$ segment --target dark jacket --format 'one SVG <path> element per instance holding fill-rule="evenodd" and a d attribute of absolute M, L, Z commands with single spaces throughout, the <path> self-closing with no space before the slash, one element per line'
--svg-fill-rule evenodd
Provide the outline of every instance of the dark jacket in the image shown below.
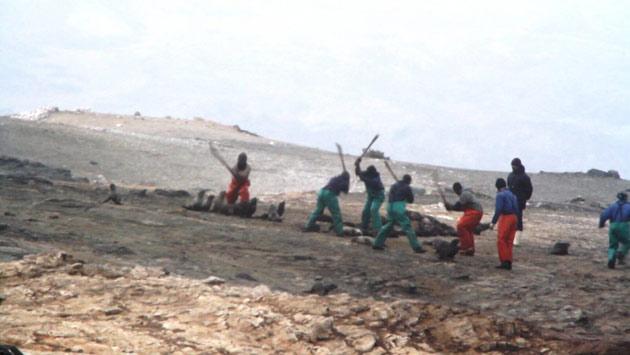
<path fill-rule="evenodd" d="M 380 175 L 378 172 L 372 174 L 366 170 L 367 171 L 361 171 L 358 165 L 355 170 L 356 174 L 360 180 L 364 182 L 367 189 L 374 192 L 384 190 L 384 186 L 381 180 Z"/>
<path fill-rule="evenodd" d="M 389 203 L 397 202 L 401 201 L 405 201 L 412 204 L 414 200 L 414 196 L 410 185 L 402 181 L 395 182 L 390 188 L 389 195 L 389 200 L 388 198 Z"/>
<path fill-rule="evenodd" d="M 333 192 L 337 196 L 342 192 L 347 194 L 349 190 L 349 175 L 347 172 L 334 177 L 330 179 L 326 186 L 323 188 L 329 190 Z"/>
<path fill-rule="evenodd" d="M 505 189 L 502 191 L 498 192 L 496 196 L 495 207 L 495 212 L 491 223 L 496 224 L 498 220 L 500 215 L 512 215 L 510 214 L 518 215 L 519 211 L 519 208 L 516 196 L 509 190 Z"/>
<path fill-rule="evenodd" d="M 617 201 L 611 205 L 603 211 L 600 217 L 599 227 L 602 228 L 605 224 L 609 219 L 611 223 L 626 222 L 630 221 L 630 204 L 626 202 L 622 201 Z"/>
<path fill-rule="evenodd" d="M 520 209 L 523 210 L 526 208 L 526 203 L 531 197 L 533 192 L 533 188 L 530 177 L 525 173 L 525 167 L 521 165 L 516 170 L 509 174 L 507 181 L 508 187 L 511 192 L 516 196 Z"/>

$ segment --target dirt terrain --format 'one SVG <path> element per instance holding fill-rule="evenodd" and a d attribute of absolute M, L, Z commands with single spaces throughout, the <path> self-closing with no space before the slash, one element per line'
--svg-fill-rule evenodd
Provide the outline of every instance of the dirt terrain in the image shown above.
<path fill-rule="evenodd" d="M 533 174 L 536 194 L 526 214 L 526 235 L 516 251 L 513 271 L 497 270 L 496 235 L 490 230 L 477 237 L 477 255 L 442 263 L 433 253 L 413 254 L 404 237 L 387 240 L 388 249 L 381 252 L 326 233 L 302 233 L 299 229 L 314 206 L 315 192 L 338 169 L 335 154 L 279 143 L 207 122 L 158 119 L 172 129 L 156 128 L 152 119 L 61 113 L 42 121 L 0 120 L 0 213 L 0 258 L 8 263 L 0 266 L 0 323 L 10 325 L 0 330 L 0 343 L 13 343 L 33 353 L 63 351 L 152 353 L 157 352 L 260 353 L 278 352 L 346 353 L 361 352 L 364 346 L 374 353 L 463 352 L 584 353 L 624 353 L 630 347 L 629 267 L 606 269 L 607 232 L 596 229 L 600 205 L 608 202 L 615 192 L 630 187 L 627 181 L 566 174 Z M 224 171 L 207 159 L 206 139 L 216 140 L 229 157 L 245 149 L 256 166 L 253 193 L 261 198 L 258 214 L 269 204 L 286 200 L 288 209 L 282 223 L 189 211 L 180 207 L 192 198 L 179 190 L 210 186 L 216 192 L 227 183 Z M 457 178 L 480 193 L 488 222 L 492 204 L 492 181 L 506 173 L 478 172 L 396 163 L 394 169 L 414 174 L 416 185 L 427 190 L 410 208 L 454 225 L 457 214 L 444 211 L 431 181 L 432 169 L 439 169 L 440 184 L 447 186 Z M 208 308 L 207 292 L 227 303 L 225 317 L 244 315 L 244 307 L 262 307 L 280 315 L 267 328 L 263 317 L 251 337 L 242 338 L 250 328 L 220 333 L 232 343 L 205 343 L 202 328 L 217 329 L 214 320 L 220 310 L 208 311 L 208 319 L 196 312 Z M 341 198 L 344 220 L 358 222 L 364 194 L 356 181 L 350 194 Z M 144 321 L 161 331 L 140 330 L 141 317 L 150 317 L 133 296 L 135 287 L 151 302 L 150 294 L 160 297 L 151 312 L 164 311 Z M 116 182 L 121 188 L 124 205 L 98 204 L 107 197 L 106 181 Z M 549 256 L 548 249 L 558 239 L 570 242 L 569 256 Z M 222 278 L 227 284 L 211 287 L 199 282 L 211 276 Z M 307 326 L 285 340 L 275 338 L 282 330 Z M 388 309 L 380 320 L 364 314 L 366 306 L 369 310 Z M 118 124 L 134 127 L 123 134 L 105 130 Z M 91 317 L 82 316 L 89 304 L 103 311 Z M 86 332 L 68 335 L 63 332 L 86 323 Z M 360 307 L 348 312 L 335 312 L 335 306 Z M 408 339 L 392 346 L 392 335 Z M 76 271 L 100 264 L 97 272 Z M 321 328 L 330 334 L 321 337 L 311 334 Z M 124 342 L 140 334 L 151 339 Z M 235 301 L 230 298 L 234 291 L 246 295 Z M 103 276 L 110 268 L 118 273 L 114 278 Z M 121 333 L 97 330 L 102 325 Z M 566 202 L 581 195 L 585 202 Z M 262 299 L 253 294 L 265 286 Z M 395 310 L 404 299 L 406 311 Z M 61 249 L 73 257 L 55 255 Z M 407 318 L 391 321 L 403 312 Z M 323 294 L 327 296 L 305 295 L 310 291 Z M 128 270 L 143 270 L 139 277 Z"/>

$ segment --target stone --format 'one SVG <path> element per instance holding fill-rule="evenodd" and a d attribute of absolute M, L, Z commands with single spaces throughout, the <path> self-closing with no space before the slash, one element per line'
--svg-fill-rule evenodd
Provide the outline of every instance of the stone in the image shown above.
<path fill-rule="evenodd" d="M 102 310 L 103 313 L 108 316 L 115 315 L 122 313 L 124 311 L 120 308 L 115 306 L 113 307 L 109 307 Z"/>
<path fill-rule="evenodd" d="M 372 350 L 376 344 L 377 340 L 376 336 L 370 332 L 359 336 L 351 337 L 350 343 L 353 348 L 360 353 L 368 352 Z"/>
<path fill-rule="evenodd" d="M 224 284 L 226 282 L 224 279 L 214 276 L 209 276 L 209 277 L 201 281 L 203 283 L 211 286 Z"/>
<path fill-rule="evenodd" d="M 315 321 L 311 324 L 310 329 L 308 335 L 311 342 L 316 342 L 322 340 L 330 339 L 332 335 L 333 331 L 333 318 L 328 317 L 321 320 Z"/>
<path fill-rule="evenodd" d="M 249 274 L 247 273 L 242 272 L 236 274 L 235 277 L 241 279 L 254 282 L 257 282 L 258 280 Z"/>
<path fill-rule="evenodd" d="M 361 236 L 356 236 L 351 239 L 352 244 L 353 243 L 365 245 L 369 245 L 369 246 L 373 245 L 374 238 L 368 236 L 360 235 Z"/>
<path fill-rule="evenodd" d="M 568 255 L 568 251 L 570 244 L 569 242 L 562 241 L 558 241 L 553 245 L 549 252 L 549 254 L 554 255 Z"/>
<path fill-rule="evenodd" d="M 318 281 L 313 284 L 310 289 L 306 291 L 306 293 L 315 294 L 317 294 L 321 296 L 324 296 L 328 294 L 337 288 L 336 284 L 330 282 L 326 282 Z"/>

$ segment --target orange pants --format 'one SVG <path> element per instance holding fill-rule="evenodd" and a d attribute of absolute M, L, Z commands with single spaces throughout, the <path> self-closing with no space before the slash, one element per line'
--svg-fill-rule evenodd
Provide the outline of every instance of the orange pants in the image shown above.
<path fill-rule="evenodd" d="M 476 227 L 480 222 L 483 215 L 483 213 L 474 209 L 468 209 L 464 211 L 464 215 L 458 219 L 457 226 L 457 231 L 460 243 L 459 248 L 460 251 L 466 253 L 474 254 L 475 249 L 474 242 L 474 231 Z"/>
<path fill-rule="evenodd" d="M 499 258 L 501 262 L 512 261 L 513 242 L 517 229 L 518 218 L 516 214 L 509 215 L 501 215 L 498 221 L 497 246 L 498 250 Z"/>
<path fill-rule="evenodd" d="M 245 202 L 249 201 L 249 191 L 248 189 L 251 181 L 247 180 L 241 184 L 233 177 L 228 187 L 226 194 L 226 200 L 228 204 L 233 204 L 237 201 L 237 197 L 240 197 L 240 202 Z"/>

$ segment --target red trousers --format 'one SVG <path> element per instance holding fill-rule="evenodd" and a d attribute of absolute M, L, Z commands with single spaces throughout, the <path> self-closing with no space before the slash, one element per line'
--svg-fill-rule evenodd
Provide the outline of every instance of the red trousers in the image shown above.
<path fill-rule="evenodd" d="M 250 185 L 250 180 L 245 180 L 241 185 L 233 176 L 228 188 L 226 195 L 226 200 L 228 204 L 233 204 L 237 201 L 237 197 L 240 197 L 240 202 L 245 202 L 249 201 L 249 191 L 248 189 Z"/>
<path fill-rule="evenodd" d="M 474 209 L 468 209 L 464 211 L 464 215 L 460 217 L 457 223 L 457 231 L 460 243 L 459 245 L 459 249 L 461 252 L 473 254 L 475 250 L 474 241 L 474 231 L 480 222 L 483 215 L 483 213 Z"/>
<path fill-rule="evenodd" d="M 501 262 L 512 261 L 513 242 L 517 229 L 518 218 L 516 214 L 512 214 L 510 215 L 501 215 L 499 219 L 497 224 L 498 228 L 497 237 L 497 246 L 498 250 L 499 258 Z"/>

